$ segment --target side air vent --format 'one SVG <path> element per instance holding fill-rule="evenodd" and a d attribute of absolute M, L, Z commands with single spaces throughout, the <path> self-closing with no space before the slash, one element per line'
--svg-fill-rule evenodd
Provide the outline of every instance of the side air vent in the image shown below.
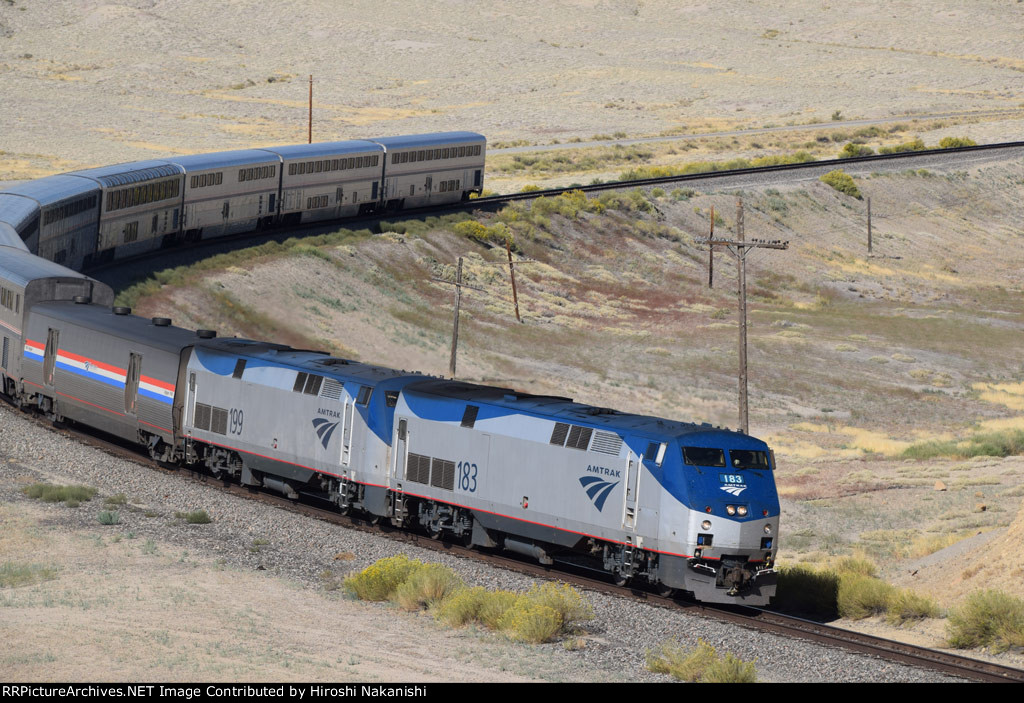
<path fill-rule="evenodd" d="M 340 400 L 343 393 L 344 387 L 342 383 L 332 378 L 325 378 L 321 391 L 321 397 L 327 398 L 335 400 Z"/>
<path fill-rule="evenodd" d="M 211 406 L 204 404 L 196 403 L 195 408 L 193 424 L 198 429 L 209 431 L 211 418 Z"/>
<path fill-rule="evenodd" d="M 618 456 L 624 441 L 618 434 L 601 431 L 596 431 L 593 440 L 592 451 L 609 454 L 609 455 Z"/>
<path fill-rule="evenodd" d="M 429 457 L 412 453 L 408 453 L 406 472 L 406 479 L 412 482 L 424 484 L 429 483 L 430 465 L 431 461 Z"/>
<path fill-rule="evenodd" d="M 435 487 L 450 490 L 454 490 L 455 465 L 453 461 L 442 460 L 437 458 L 432 458 L 432 468 L 431 485 Z"/>
<path fill-rule="evenodd" d="M 565 446 L 582 450 L 586 450 L 589 444 L 593 432 L 592 428 L 587 428 L 579 426 L 572 426 Z"/>
<path fill-rule="evenodd" d="M 565 423 L 556 423 L 553 430 L 550 441 L 552 445 L 564 446 L 567 434 L 570 426 Z"/>

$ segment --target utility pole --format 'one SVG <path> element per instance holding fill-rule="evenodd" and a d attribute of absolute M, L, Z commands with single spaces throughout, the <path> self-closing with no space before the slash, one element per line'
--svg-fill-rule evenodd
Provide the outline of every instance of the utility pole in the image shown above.
<path fill-rule="evenodd" d="M 709 276 L 708 281 L 709 288 L 713 288 L 713 274 L 714 270 L 713 257 L 714 248 L 712 244 L 709 244 L 709 263 L 708 272 Z M 714 232 L 715 216 L 714 205 L 712 205 L 710 212 L 710 227 L 709 242 L 714 239 Z"/>
<path fill-rule="evenodd" d="M 310 73 L 309 80 L 309 99 L 308 122 L 308 143 L 312 144 L 312 120 L 313 98 L 313 77 Z"/>
<path fill-rule="evenodd" d="M 757 240 L 745 241 L 742 199 L 737 199 L 737 240 L 707 238 L 708 245 L 724 245 L 731 254 L 736 258 L 738 265 L 739 334 L 738 350 L 739 354 L 739 418 L 740 430 L 744 433 L 749 433 L 748 394 L 747 389 L 747 317 L 746 294 L 746 257 L 754 248 L 781 249 L 788 249 L 788 242 L 776 240 L 771 241 Z"/>
<path fill-rule="evenodd" d="M 482 288 L 471 286 L 462 282 L 463 257 L 459 257 L 455 282 L 447 281 L 443 279 L 434 278 L 431 280 L 455 286 L 454 318 L 451 350 L 449 368 L 451 378 L 455 379 L 460 315 L 462 288 L 464 287 L 479 291 L 483 290 Z"/>
<path fill-rule="evenodd" d="M 869 196 L 867 199 L 867 243 L 868 255 L 872 256 L 872 231 L 871 208 L 871 199 Z"/>
<path fill-rule="evenodd" d="M 513 297 L 515 313 L 517 321 L 522 323 L 522 321 L 519 310 L 518 299 L 515 279 L 514 264 L 512 257 L 510 244 L 512 239 L 508 238 L 506 240 L 506 246 L 510 275 Z"/>

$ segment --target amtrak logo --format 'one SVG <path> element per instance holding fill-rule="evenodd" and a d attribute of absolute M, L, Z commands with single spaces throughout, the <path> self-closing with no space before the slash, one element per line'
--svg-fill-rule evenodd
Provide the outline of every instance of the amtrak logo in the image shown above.
<path fill-rule="evenodd" d="M 316 432 L 324 448 L 327 449 L 331 437 L 339 422 L 332 422 L 323 418 L 317 418 L 312 420 L 312 424 L 316 428 Z"/>
<path fill-rule="evenodd" d="M 721 486 L 720 489 L 734 496 L 739 496 L 745 489 L 746 491 L 747 486 L 739 486 L 732 485 L 728 486 Z"/>
<path fill-rule="evenodd" d="M 584 476 L 579 479 L 579 481 L 589 497 L 594 503 L 599 512 L 602 511 L 604 503 L 612 490 L 618 485 L 619 481 L 612 483 L 601 479 L 595 476 Z"/>

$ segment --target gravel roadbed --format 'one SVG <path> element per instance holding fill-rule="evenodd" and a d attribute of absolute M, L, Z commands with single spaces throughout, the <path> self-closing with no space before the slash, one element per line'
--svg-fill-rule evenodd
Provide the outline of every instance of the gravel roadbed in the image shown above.
<path fill-rule="evenodd" d="M 359 570 L 380 558 L 403 552 L 416 559 L 446 563 L 472 585 L 518 590 L 529 589 L 535 579 L 467 560 L 411 547 L 379 536 L 346 529 L 224 493 L 177 475 L 164 473 L 110 455 L 62 436 L 25 418 L 6 405 L 0 409 L 0 502 L 29 501 L 18 489 L 30 481 L 91 485 L 103 496 L 125 493 L 131 502 L 122 512 L 125 528 L 139 536 L 174 545 L 232 568 L 265 571 L 269 576 L 287 579 L 310 589 L 324 590 L 324 570 Z M 779 682 L 920 682 L 957 681 L 952 678 L 861 655 L 753 631 L 594 592 L 588 593 L 596 618 L 586 624 L 586 647 L 571 652 L 558 642 L 540 646 L 569 680 L 665 681 L 669 678 L 646 671 L 645 652 L 672 638 L 691 646 L 701 637 L 719 650 L 756 663 L 759 680 Z M 52 524 L 78 531 L 98 527 L 95 508 L 72 510 L 58 504 L 50 507 Z M 177 511 L 206 510 L 214 520 L 208 525 L 191 525 L 173 516 Z M 335 556 L 350 553 L 354 558 L 340 562 Z"/>

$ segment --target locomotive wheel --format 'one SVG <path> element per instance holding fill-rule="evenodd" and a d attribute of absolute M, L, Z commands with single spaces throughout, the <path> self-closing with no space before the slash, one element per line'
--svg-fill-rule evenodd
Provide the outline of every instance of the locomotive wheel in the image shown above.
<path fill-rule="evenodd" d="M 666 585 L 662 583 L 655 584 L 655 590 L 657 594 L 662 597 L 669 598 L 674 598 L 677 594 L 675 588 Z"/>
<path fill-rule="evenodd" d="M 428 524 L 427 529 L 427 533 L 430 539 L 437 541 L 441 540 L 443 534 L 443 530 L 438 526 L 432 524 Z"/>
<path fill-rule="evenodd" d="M 631 580 L 630 576 L 623 575 L 617 572 L 612 573 L 612 578 L 613 584 L 617 587 L 624 587 L 629 584 Z"/>

